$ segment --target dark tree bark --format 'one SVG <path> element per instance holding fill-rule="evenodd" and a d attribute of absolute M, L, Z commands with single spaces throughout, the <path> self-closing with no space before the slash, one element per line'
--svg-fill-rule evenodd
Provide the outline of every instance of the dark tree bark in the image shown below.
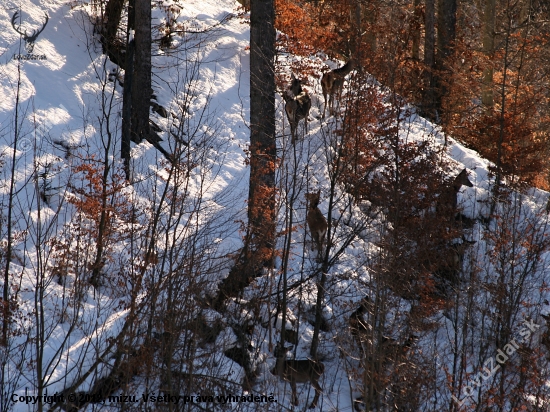
<path fill-rule="evenodd" d="M 132 82 L 131 103 L 132 108 L 131 121 L 131 140 L 139 144 L 144 139 L 150 138 L 149 116 L 151 92 L 151 5 L 150 0 L 134 0 L 135 10 L 135 29 L 134 40 L 135 44 L 134 67 Z"/>
<path fill-rule="evenodd" d="M 456 0 L 438 0 L 438 51 L 437 58 L 440 66 L 444 67 L 444 60 L 450 55 L 452 43 L 454 42 L 456 35 L 456 16 L 457 4 Z"/>
<path fill-rule="evenodd" d="M 123 160 L 126 179 L 130 181 L 130 159 L 131 125 L 131 101 L 132 80 L 135 42 L 130 33 L 134 30 L 134 0 L 130 0 L 129 3 L 128 14 L 127 37 L 127 41 L 124 83 L 123 90 L 123 116 L 122 127 L 121 150 L 121 157 Z"/>
<path fill-rule="evenodd" d="M 437 91 L 436 106 L 438 112 L 442 112 L 442 98 L 447 94 L 447 88 L 445 85 L 445 80 L 450 74 L 448 68 L 447 61 L 452 51 L 452 47 L 456 37 L 456 20 L 457 0 L 438 0 L 437 31 L 437 49 L 435 66 L 437 70 L 437 82 L 436 93 Z"/>
<path fill-rule="evenodd" d="M 261 274 L 262 267 L 273 267 L 275 240 L 275 174 L 276 154 L 275 131 L 275 90 L 274 59 L 275 53 L 274 0 L 252 0 L 250 18 L 250 50 L 251 54 L 250 65 L 250 176 L 248 206 L 248 228 L 244 247 L 235 266 L 219 286 L 219 291 L 214 303 L 214 308 L 221 309 L 227 298 L 236 296 L 251 283 L 251 280 Z"/>
<path fill-rule="evenodd" d="M 116 34 L 121 21 L 125 0 L 109 0 L 106 5 L 105 12 L 105 18 L 106 20 L 105 25 L 102 29 L 101 34 L 101 40 L 103 53 L 108 55 L 109 59 L 114 63 L 125 69 L 125 60 L 123 52 L 125 46 L 124 42 L 117 38 Z"/>
<path fill-rule="evenodd" d="M 435 58 L 435 0 L 425 0 L 425 33 L 424 56 L 425 71 L 424 82 L 424 89 L 422 107 L 422 114 L 434 121 L 436 116 L 435 97 L 435 84 L 434 80 Z"/>
<path fill-rule="evenodd" d="M 250 231 L 249 242 L 252 247 L 250 252 L 261 259 L 259 263 L 265 266 L 272 266 L 273 251 L 275 240 L 275 169 L 276 155 L 275 132 L 275 84 L 274 67 L 275 45 L 275 31 L 274 24 L 275 16 L 273 0 L 252 0 L 251 5 L 251 14 L 250 47 L 251 52 L 250 69 L 250 126 L 251 130 L 250 147 L 250 174 L 248 216 Z"/>
<path fill-rule="evenodd" d="M 483 52 L 491 59 L 494 51 L 495 37 L 495 23 L 496 7 L 495 0 L 486 0 L 484 15 L 483 36 Z M 485 108 L 493 108 L 493 69 L 491 64 L 485 68 L 483 73 L 482 94 L 482 102 Z"/>
<path fill-rule="evenodd" d="M 414 24 L 412 28 L 412 58 L 417 61 L 421 60 L 420 59 L 420 50 L 421 28 L 421 21 L 422 13 L 421 4 L 421 0 L 414 0 Z"/>
<path fill-rule="evenodd" d="M 104 31 L 104 35 L 107 45 L 112 44 L 115 39 L 118 28 L 120 24 L 124 4 L 124 0 L 109 0 L 106 5 L 105 12 L 106 21 Z M 104 48 L 109 47 L 104 44 Z"/>

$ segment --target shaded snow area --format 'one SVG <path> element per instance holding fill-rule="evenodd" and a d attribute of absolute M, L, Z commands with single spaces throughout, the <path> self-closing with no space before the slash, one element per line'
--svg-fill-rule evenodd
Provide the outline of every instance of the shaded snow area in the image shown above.
<path fill-rule="evenodd" d="M 387 209 L 368 199 L 354 199 L 343 183 L 330 184 L 339 154 L 343 117 L 328 116 L 321 121 L 323 102 L 320 80 L 323 70 L 343 64 L 312 57 L 309 62 L 319 74 L 302 80 L 312 99 L 307 134 L 300 122 L 297 142 L 293 146 L 281 96 L 276 96 L 278 170 L 278 251 L 275 269 L 266 270 L 237 297 L 228 299 L 221 310 L 211 305 L 220 281 L 228 276 L 242 246 L 247 218 L 249 122 L 249 20 L 230 0 L 153 1 L 153 38 L 159 40 L 167 24 L 176 29 L 168 48 L 153 44 L 153 109 L 151 117 L 163 148 L 181 159 L 176 169 L 151 143 L 131 144 L 131 183 L 125 181 L 120 156 L 124 71 L 104 56 L 94 24 L 100 15 L 95 2 L 51 0 L 4 0 L 0 8 L 0 257 L 3 315 L 7 344 L 0 347 L 1 411 L 39 411 L 37 396 L 55 410 L 70 404 L 86 411 L 116 410 L 268 411 L 305 410 L 315 395 L 314 387 L 297 379 L 298 408 L 293 406 L 291 384 L 270 373 L 276 363 L 273 351 L 283 326 L 293 346 L 287 358 L 308 359 L 314 332 L 318 283 L 323 279 L 326 292 L 316 319 L 321 321 L 318 358 L 324 365 L 318 411 L 351 411 L 366 403 L 365 381 L 384 382 L 370 387 L 390 403 L 404 402 L 398 391 L 411 386 L 418 400 L 409 410 L 447 410 L 452 402 L 472 408 L 496 381 L 513 388 L 515 371 L 529 362 L 521 348 L 544 353 L 545 318 L 550 312 L 546 274 L 549 270 L 547 246 L 548 239 L 547 193 L 536 189 L 504 192 L 502 202 L 491 203 L 493 179 L 489 163 L 402 104 L 394 121 L 401 144 L 427 143 L 445 164 L 441 169 L 451 179 L 466 167 L 473 187 L 462 186 L 457 196 L 463 219 L 470 223 L 460 238 L 448 241 L 471 244 L 460 256 L 462 279 L 445 288 L 437 298 L 438 310 L 430 311 L 417 296 L 405 295 L 380 278 L 399 278 L 390 265 L 383 265 L 389 254 L 387 229 L 393 226 Z M 306 194 L 320 190 L 319 210 L 328 218 L 331 239 L 327 273 L 323 274 L 306 223 Z M 35 42 L 32 54 L 46 58 L 22 61 L 26 44 L 12 26 L 13 13 L 18 12 L 17 27 L 30 33 L 43 24 L 45 12 L 50 18 Z M 508 348 L 506 375 L 483 372 L 493 358 L 513 340 L 517 349 Z M 363 305 L 365 327 L 360 339 L 350 331 L 350 316 Z M 296 56 L 278 55 L 278 76 L 288 82 Z M 286 324 L 282 326 L 281 295 L 283 267 L 289 289 Z M 390 92 L 370 78 L 367 85 L 390 110 Z M 371 361 L 386 346 L 404 359 Z M 456 384 L 455 365 L 466 362 L 468 373 Z M 532 405 L 540 402 L 539 387 L 532 387 Z M 499 316 L 507 318 L 506 328 L 495 330 Z M 414 259 L 404 242 L 400 255 Z M 423 215 L 436 213 L 434 204 Z M 422 387 L 421 376 L 432 384 Z"/>

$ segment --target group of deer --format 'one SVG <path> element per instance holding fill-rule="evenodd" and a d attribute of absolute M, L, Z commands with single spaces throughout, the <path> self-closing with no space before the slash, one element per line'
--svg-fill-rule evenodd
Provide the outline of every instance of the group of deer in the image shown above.
<path fill-rule="evenodd" d="M 302 88 L 302 81 L 298 79 L 292 73 L 291 84 L 282 94 L 285 104 L 285 110 L 291 128 L 292 144 L 295 144 L 297 127 L 300 120 L 304 120 L 304 127 L 307 134 L 307 125 L 308 117 L 311 106 L 311 99 L 307 91 Z M 334 106 L 335 98 L 339 103 L 341 96 L 345 77 L 352 71 L 355 65 L 354 60 L 350 59 L 344 66 L 330 71 L 323 74 L 321 83 L 324 99 L 324 108 L 322 118 L 324 118 L 327 106 L 327 96 L 330 115 L 335 115 Z"/>
<path fill-rule="evenodd" d="M 297 395 L 296 383 L 305 383 L 310 382 L 315 390 L 315 396 L 309 408 L 315 408 L 322 390 L 318 381 L 324 370 L 324 366 L 320 361 L 308 359 L 298 360 L 286 360 L 286 353 L 292 347 L 286 347 L 281 343 L 277 343 L 274 353 L 277 362 L 271 372 L 285 380 L 290 382 L 292 391 L 292 402 L 296 407 L 299 403 Z M 301 81 L 292 75 L 290 87 L 282 94 L 285 101 L 285 109 L 290 125 L 293 145 L 296 139 L 296 130 L 300 120 L 304 120 L 304 126 L 307 133 L 307 119 L 311 105 L 311 99 L 307 91 L 302 88 Z M 307 214 L 306 219 L 313 242 L 312 248 L 318 251 L 318 261 L 321 257 L 327 235 L 328 223 L 318 206 L 320 201 L 320 189 L 316 192 L 306 194 L 307 208 Z M 334 114 L 334 98 L 340 99 L 345 77 L 355 67 L 351 58 L 343 67 L 331 71 L 324 74 L 321 81 L 325 103 L 323 114 L 324 119 L 328 96 L 331 116 Z"/>
<path fill-rule="evenodd" d="M 293 145 L 296 139 L 296 131 L 300 120 L 304 120 L 304 128 L 307 133 L 307 126 L 309 111 L 311 107 L 311 99 L 307 91 L 302 88 L 302 82 L 292 74 L 291 83 L 288 89 L 283 92 L 283 98 L 285 101 L 285 110 L 290 124 L 292 140 Z M 345 77 L 352 71 L 355 66 L 354 59 L 349 59 L 347 63 L 343 66 L 325 73 L 322 77 L 321 83 L 324 99 L 324 108 L 322 117 L 324 118 L 327 106 L 328 104 L 330 115 L 335 115 L 334 104 L 335 98 L 339 102 L 342 92 Z M 307 222 L 313 241 L 313 249 L 317 250 L 318 254 L 320 260 L 325 241 L 328 225 L 326 219 L 318 207 L 320 199 L 320 190 L 316 193 L 310 193 L 306 194 L 307 206 Z"/>
<path fill-rule="evenodd" d="M 297 406 L 299 403 L 296 390 L 296 383 L 305 383 L 310 382 L 315 390 L 315 396 L 309 408 L 315 408 L 322 390 L 318 382 L 320 377 L 324 371 L 324 365 L 317 360 L 306 359 L 302 360 L 286 360 L 286 353 L 292 347 L 285 347 L 280 342 L 276 346 L 274 353 L 276 360 L 275 368 L 271 372 L 285 380 L 290 382 L 292 390 L 292 403 Z M 318 207 L 320 196 L 320 189 L 316 193 L 306 193 L 307 207 L 307 215 L 306 220 L 314 243 L 313 248 L 318 250 L 318 257 L 320 257 L 322 252 L 328 226 L 326 219 Z"/>
<path fill-rule="evenodd" d="M 276 363 L 272 373 L 290 382 L 292 390 L 292 401 L 295 406 L 299 404 L 296 391 L 296 383 L 305 383 L 310 382 L 315 390 L 315 396 L 309 408 L 315 408 L 322 390 L 318 381 L 324 370 L 324 365 L 320 361 L 310 359 L 298 360 L 286 360 L 286 353 L 290 348 L 278 343 L 275 350 Z M 285 101 L 285 110 L 291 127 L 292 143 L 295 143 L 297 126 L 300 120 L 304 120 L 306 132 L 307 130 L 307 118 L 312 104 L 307 90 L 302 89 L 301 82 L 292 75 L 291 86 L 282 94 Z M 313 249 L 317 250 L 319 260 L 326 245 L 328 222 L 319 208 L 320 196 L 320 189 L 316 192 L 306 194 L 307 210 L 306 220 L 313 242 Z M 345 76 L 354 68 L 354 62 L 350 59 L 343 67 L 331 71 L 324 74 L 321 81 L 325 104 L 322 117 L 324 118 L 327 104 L 329 108 L 330 115 L 334 115 L 334 99 L 340 100 Z M 437 206 L 437 213 L 443 215 L 448 215 L 451 220 L 455 221 L 457 206 L 457 195 L 462 186 L 472 187 L 473 185 L 468 178 L 468 172 L 464 168 L 441 194 Z M 378 344 L 384 364 L 395 362 L 399 358 L 405 355 L 417 338 L 412 333 L 405 342 L 400 343 L 390 338 L 383 337 Z M 352 334 L 363 355 L 365 341 L 370 334 L 369 326 L 364 319 L 368 305 L 367 301 L 363 301 L 358 309 L 351 315 L 349 320 Z M 467 247 L 476 242 L 469 242 L 463 236 L 463 243 L 449 248 L 449 257 L 446 262 L 450 270 L 456 270 L 462 263 L 462 258 Z"/>
<path fill-rule="evenodd" d="M 318 381 L 324 370 L 323 364 L 315 360 L 287 360 L 285 354 L 290 349 L 278 344 L 275 351 L 276 363 L 272 373 L 291 383 L 293 403 L 298 406 L 298 401 L 296 393 L 296 383 L 311 383 L 315 390 L 315 397 L 310 408 L 315 408 L 321 391 Z M 307 215 L 306 219 L 313 242 L 313 247 L 317 250 L 320 258 L 324 247 L 328 226 L 326 219 L 318 207 L 320 199 L 320 189 L 316 192 L 306 194 L 307 208 Z M 474 187 L 468 177 L 468 173 L 465 168 L 454 179 L 441 194 L 437 206 L 438 214 L 443 214 L 453 221 L 456 217 L 457 207 L 457 196 L 462 186 Z M 358 344 L 361 355 L 365 354 L 365 344 L 372 338 L 372 330 L 364 318 L 368 311 L 370 303 L 368 299 L 364 299 L 358 309 L 352 313 L 349 319 L 351 334 Z M 411 334 L 405 342 L 400 343 L 390 338 L 384 337 L 378 343 L 383 365 L 387 366 L 406 354 L 411 346 L 418 338 Z M 465 252 L 474 242 L 466 240 L 463 235 L 461 243 L 455 244 L 446 249 L 441 270 L 455 273 L 460 270 Z"/>

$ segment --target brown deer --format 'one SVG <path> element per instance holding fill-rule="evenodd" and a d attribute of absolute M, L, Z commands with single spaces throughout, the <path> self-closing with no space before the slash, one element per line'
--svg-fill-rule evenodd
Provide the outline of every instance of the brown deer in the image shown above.
<path fill-rule="evenodd" d="M 301 87 L 301 81 L 297 79 L 292 74 L 292 81 L 290 87 L 283 94 L 283 98 L 285 101 L 285 111 L 290 124 L 292 140 L 292 144 L 295 144 L 296 135 L 296 131 L 299 121 L 303 119 L 304 121 L 305 132 L 307 133 L 307 122 L 311 105 L 311 99 L 307 91 Z"/>
<path fill-rule="evenodd" d="M 464 257 L 466 250 L 476 243 L 476 241 L 470 241 L 466 239 L 464 235 L 462 235 L 462 243 L 455 243 L 442 247 L 441 254 L 439 257 L 437 267 L 434 273 L 441 278 L 451 281 L 454 285 L 459 279 L 458 276 L 463 267 Z"/>
<path fill-rule="evenodd" d="M 368 296 L 361 300 L 359 308 L 352 313 L 349 318 L 349 323 L 352 336 L 357 343 L 360 351 L 363 356 L 364 350 L 364 342 L 367 342 L 369 338 L 369 333 L 372 337 L 372 328 L 364 318 L 365 314 L 369 313 L 369 309 L 371 305 Z"/>
<path fill-rule="evenodd" d="M 324 372 L 324 367 L 323 363 L 309 359 L 299 360 L 286 360 L 286 354 L 293 346 L 286 347 L 280 342 L 276 345 L 274 353 L 276 360 L 275 368 L 270 372 L 291 383 L 292 392 L 292 401 L 295 406 L 299 404 L 296 387 L 296 383 L 305 383 L 310 382 L 315 390 L 315 396 L 309 408 L 312 409 L 316 406 L 322 390 L 318 382 L 319 379 Z"/>
<path fill-rule="evenodd" d="M 436 207 L 438 214 L 442 214 L 448 216 L 450 220 L 454 220 L 455 218 L 457 207 L 457 196 L 462 186 L 473 187 L 473 183 L 469 180 L 467 169 L 463 169 L 455 178 L 450 185 L 443 190 L 438 199 Z"/>
<path fill-rule="evenodd" d="M 328 104 L 330 107 L 329 111 L 330 115 L 334 115 L 334 99 L 337 98 L 339 106 L 345 77 L 354 69 L 355 63 L 351 57 L 344 66 L 325 73 L 322 75 L 321 83 L 324 99 L 324 108 L 322 118 L 325 118 L 325 113 L 327 105 L 327 96 L 329 97 Z"/>
<path fill-rule="evenodd" d="M 324 246 L 328 225 L 327 220 L 319 209 L 318 206 L 320 199 L 320 189 L 315 193 L 306 193 L 307 209 L 307 222 L 314 244 L 312 249 L 318 251 L 318 256 L 320 257 Z"/>
<path fill-rule="evenodd" d="M 289 90 L 291 91 L 294 96 L 297 96 L 303 92 L 302 86 L 302 82 L 301 80 L 296 78 L 292 72 L 291 77 L 291 83 L 288 89 Z"/>
<path fill-rule="evenodd" d="M 20 29 L 21 25 L 19 25 L 19 29 L 15 27 L 15 22 L 19 15 L 19 11 L 16 11 L 13 16 L 11 22 L 13 29 L 18 33 L 23 36 L 23 40 L 25 41 L 25 46 L 27 53 L 31 54 L 34 48 L 34 44 L 39 34 L 43 31 L 47 24 L 49 19 L 48 15 L 45 12 L 45 21 L 41 29 L 37 30 L 33 30 L 33 34 L 29 36 L 26 31 L 21 33 Z"/>

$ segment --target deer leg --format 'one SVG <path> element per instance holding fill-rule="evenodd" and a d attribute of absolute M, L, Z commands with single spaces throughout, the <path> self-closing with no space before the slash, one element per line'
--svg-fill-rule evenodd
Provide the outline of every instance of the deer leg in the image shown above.
<path fill-rule="evenodd" d="M 326 231 L 322 232 L 319 232 L 318 235 L 318 261 L 320 262 L 322 261 L 322 257 L 323 251 L 325 245 L 325 241 Z"/>
<path fill-rule="evenodd" d="M 318 249 L 319 239 L 318 241 L 318 236 L 317 232 L 312 230 L 311 232 L 312 242 L 313 240 L 311 250 L 315 250 Z"/>
<path fill-rule="evenodd" d="M 321 387 L 320 386 L 317 381 L 312 380 L 311 383 L 315 390 L 315 395 L 313 400 L 309 408 L 310 409 L 312 409 L 316 407 L 320 394 L 322 391 Z"/>
<path fill-rule="evenodd" d="M 335 116 L 339 117 L 340 113 L 340 108 L 341 92 L 341 88 L 339 87 L 337 87 L 336 91 L 335 89 L 335 94 L 337 98 L 337 108 L 334 110 Z"/>
<path fill-rule="evenodd" d="M 323 90 L 324 102 L 324 111 L 323 109 L 322 119 L 326 118 L 325 117 L 325 113 L 327 104 L 327 92 L 326 94 Z"/>
<path fill-rule="evenodd" d="M 292 395 L 293 398 L 292 401 L 295 406 L 298 406 L 299 404 L 298 398 L 297 395 L 296 383 L 295 381 L 291 381 Z"/>

